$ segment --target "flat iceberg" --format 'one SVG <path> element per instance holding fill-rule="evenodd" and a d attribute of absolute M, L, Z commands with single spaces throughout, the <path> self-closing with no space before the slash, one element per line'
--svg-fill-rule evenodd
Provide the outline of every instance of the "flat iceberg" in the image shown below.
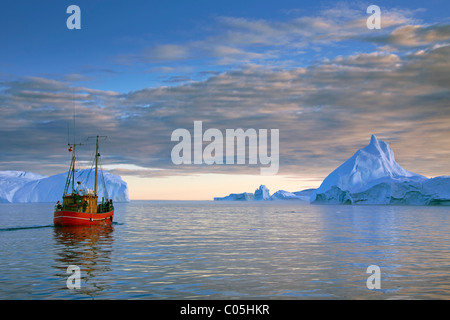
<path fill-rule="evenodd" d="M 270 198 L 270 200 L 303 200 L 301 197 L 293 193 L 283 190 L 279 190 L 273 194 Z"/>
<path fill-rule="evenodd" d="M 233 193 L 227 196 L 223 197 L 214 197 L 214 201 L 249 201 L 254 200 L 254 194 L 245 192 L 246 193 Z"/>
<path fill-rule="evenodd" d="M 369 145 L 359 150 L 350 158 L 326 177 L 318 189 L 311 194 L 310 203 L 347 204 L 394 204 L 417 205 L 450 205 L 450 177 L 444 176 L 429 179 L 424 176 L 403 169 L 395 160 L 394 153 L 387 143 L 378 139 L 373 134 Z"/>
<path fill-rule="evenodd" d="M 243 193 L 233 193 L 227 196 L 223 197 L 215 197 L 213 201 L 262 201 L 285 200 L 294 200 L 309 201 L 311 193 L 316 189 L 309 189 L 292 193 L 284 190 L 279 190 L 272 195 L 270 195 L 270 190 L 264 185 L 262 185 L 256 189 L 254 193 L 249 193 L 245 192 Z"/>
<path fill-rule="evenodd" d="M 50 177 L 29 172 L 17 171 L 0 171 L 0 202 L 18 203 L 37 202 L 52 202 L 61 201 L 67 177 L 67 173 L 56 174 Z M 126 182 L 122 180 L 120 176 L 114 175 L 108 172 L 103 172 L 104 181 L 107 188 L 109 198 L 116 202 L 129 202 L 128 188 Z M 86 185 L 93 185 L 95 177 L 93 173 L 90 174 L 91 170 L 86 169 L 76 171 L 76 180 L 84 181 Z M 101 199 L 104 193 L 103 181 L 99 175 L 98 184 L 98 194 Z"/>
<path fill-rule="evenodd" d="M 246 192 L 242 193 L 233 193 L 227 196 L 223 197 L 216 197 L 215 196 L 214 201 L 262 201 L 267 200 L 270 198 L 270 194 L 269 190 L 265 185 L 261 185 L 260 187 L 256 189 L 254 193 L 250 193 Z"/>

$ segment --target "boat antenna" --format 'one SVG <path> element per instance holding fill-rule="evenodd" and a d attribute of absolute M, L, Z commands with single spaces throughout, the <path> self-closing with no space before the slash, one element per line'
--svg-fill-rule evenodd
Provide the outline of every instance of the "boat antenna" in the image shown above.
<path fill-rule="evenodd" d="M 76 138 L 76 134 L 75 117 L 75 111 L 74 94 L 74 88 L 72 88 L 72 99 L 73 115 L 73 144 L 75 144 Z"/>
<path fill-rule="evenodd" d="M 65 187 L 64 194 L 67 194 L 69 185 L 71 179 L 72 189 L 72 195 L 75 191 L 75 173 L 76 151 L 76 146 L 80 146 L 84 145 L 80 143 L 76 144 L 75 115 L 74 90 L 74 88 L 72 88 L 72 95 L 73 117 L 73 141 L 72 145 L 70 142 L 69 127 L 69 122 L 67 123 L 68 125 L 68 143 L 69 149 L 72 153 L 72 159 Z"/>
<path fill-rule="evenodd" d="M 75 151 L 76 147 L 75 145 L 76 139 L 75 135 L 76 137 L 75 117 L 75 112 L 74 93 L 74 88 L 72 88 L 72 97 L 73 117 L 73 159 L 72 178 L 72 195 L 75 191 L 75 185 L 74 187 L 75 179 L 75 169 L 76 153 Z"/>
<path fill-rule="evenodd" d="M 70 131 L 69 127 L 69 125 L 70 127 L 69 122 L 67 122 L 67 138 L 68 136 L 67 144 L 70 145 Z"/>

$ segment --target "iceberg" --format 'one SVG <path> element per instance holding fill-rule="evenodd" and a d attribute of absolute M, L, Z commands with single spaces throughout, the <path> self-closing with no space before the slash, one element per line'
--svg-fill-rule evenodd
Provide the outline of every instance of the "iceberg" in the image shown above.
<path fill-rule="evenodd" d="M 304 201 L 308 201 L 309 203 L 311 195 L 317 189 L 310 188 L 312 189 L 306 189 L 301 191 L 293 192 L 293 194 L 294 194 L 302 200 Z"/>
<path fill-rule="evenodd" d="M 273 194 L 270 198 L 270 200 L 303 200 L 301 197 L 296 195 L 296 194 L 283 190 L 279 190 Z"/>
<path fill-rule="evenodd" d="M 46 176 L 29 172 L 17 171 L 0 171 L 0 202 L 18 203 L 35 202 L 55 202 L 61 199 L 65 185 L 67 176 L 67 172 L 50 176 Z M 128 188 L 126 182 L 122 180 L 120 176 L 114 175 L 108 172 L 103 172 L 104 181 L 107 188 L 109 198 L 116 202 L 129 202 Z M 91 170 L 85 169 L 83 170 L 78 170 L 76 174 L 76 180 L 83 181 L 87 185 L 94 185 L 94 173 L 90 174 Z M 98 185 L 98 196 L 102 197 L 104 188 L 101 176 L 99 176 Z"/>
<path fill-rule="evenodd" d="M 214 197 L 214 201 L 250 201 L 254 200 L 254 194 L 245 192 L 246 193 L 241 193 L 237 194 L 233 193 L 227 196 L 223 197 Z"/>
<path fill-rule="evenodd" d="M 261 185 L 260 187 L 256 189 L 254 193 L 250 193 L 246 192 L 242 193 L 233 193 L 227 196 L 223 197 L 214 197 L 214 201 L 251 201 L 255 200 L 256 201 L 260 201 L 269 200 L 270 196 L 269 190 L 265 185 Z"/>
<path fill-rule="evenodd" d="M 280 190 L 274 193 L 270 198 L 270 200 L 296 200 L 305 201 L 309 202 L 311 194 L 316 190 L 314 189 L 308 189 L 304 190 L 295 192 L 289 192 L 284 190 Z"/>
<path fill-rule="evenodd" d="M 323 181 L 319 188 L 312 193 L 310 199 L 310 203 L 347 204 L 395 204 L 418 205 L 450 205 L 450 177 L 444 176 L 429 179 L 422 175 L 405 170 L 395 161 L 394 153 L 387 143 L 378 139 L 372 134 L 369 145 L 359 150 L 350 158 L 328 175 Z"/>
<path fill-rule="evenodd" d="M 38 180 L 46 177 L 46 176 L 33 173 L 29 172 L 19 171 L 0 171 L 0 203 L 9 203 L 13 201 L 14 193 L 26 184 L 32 181 Z"/>
<path fill-rule="evenodd" d="M 260 201 L 263 200 L 267 200 L 270 198 L 270 194 L 269 190 L 265 185 L 261 185 L 258 189 L 255 190 L 254 196 L 254 200 Z"/>
<path fill-rule="evenodd" d="M 265 185 L 262 185 L 256 189 L 254 193 L 233 193 L 225 197 L 215 197 L 213 201 L 260 201 L 283 200 L 296 200 L 309 201 L 311 193 L 316 189 L 309 189 L 292 193 L 287 191 L 282 190 L 276 191 L 271 197 L 269 190 Z"/>

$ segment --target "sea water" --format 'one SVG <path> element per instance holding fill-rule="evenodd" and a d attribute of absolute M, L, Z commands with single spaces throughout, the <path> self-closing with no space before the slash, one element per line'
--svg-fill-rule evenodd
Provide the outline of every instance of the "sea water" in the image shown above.
<path fill-rule="evenodd" d="M 371 206 L 311 205 L 300 202 L 248 202 L 132 201 L 128 203 L 116 203 L 114 224 L 109 227 L 53 227 L 53 203 L 0 204 L 0 299 L 450 299 L 450 207 L 419 206 Z M 372 265 L 379 266 L 379 289 L 369 289 L 368 280 L 373 275 L 367 272 Z M 69 283 L 74 275 L 69 266 L 79 267 L 79 288 L 69 289 Z"/>

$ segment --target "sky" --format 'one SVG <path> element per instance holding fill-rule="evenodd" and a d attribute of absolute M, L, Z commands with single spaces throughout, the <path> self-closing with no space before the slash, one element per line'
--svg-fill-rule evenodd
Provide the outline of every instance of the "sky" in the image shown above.
<path fill-rule="evenodd" d="M 20 170 L 50 175 L 67 171 L 69 166 L 68 139 L 85 144 L 77 149 L 80 167 L 87 163 L 92 143 L 87 137 L 96 135 L 107 136 L 101 143 L 102 165 L 104 169 L 119 175 L 128 183 L 130 199 L 193 200 L 208 200 L 231 193 L 251 192 L 264 183 L 272 193 L 280 189 L 293 192 L 318 187 L 323 179 L 356 151 L 369 143 L 372 133 L 390 145 L 400 165 L 407 170 L 430 177 L 450 174 L 450 2 L 441 0 L 417 1 L 225 1 L 29 1 L 3 0 L 0 8 L 0 170 Z M 173 164 L 171 151 L 177 143 L 170 139 L 175 129 L 182 128 L 194 133 L 194 121 L 202 121 L 203 129 L 216 128 L 225 134 L 226 129 L 279 129 L 279 171 L 272 175 L 261 175 L 261 164 Z M 369 29 L 367 7 L 374 4 L 380 7 L 381 29 Z M 81 29 L 68 29 L 66 21 L 72 15 L 65 10 L 74 4 L 80 7 Z"/>

